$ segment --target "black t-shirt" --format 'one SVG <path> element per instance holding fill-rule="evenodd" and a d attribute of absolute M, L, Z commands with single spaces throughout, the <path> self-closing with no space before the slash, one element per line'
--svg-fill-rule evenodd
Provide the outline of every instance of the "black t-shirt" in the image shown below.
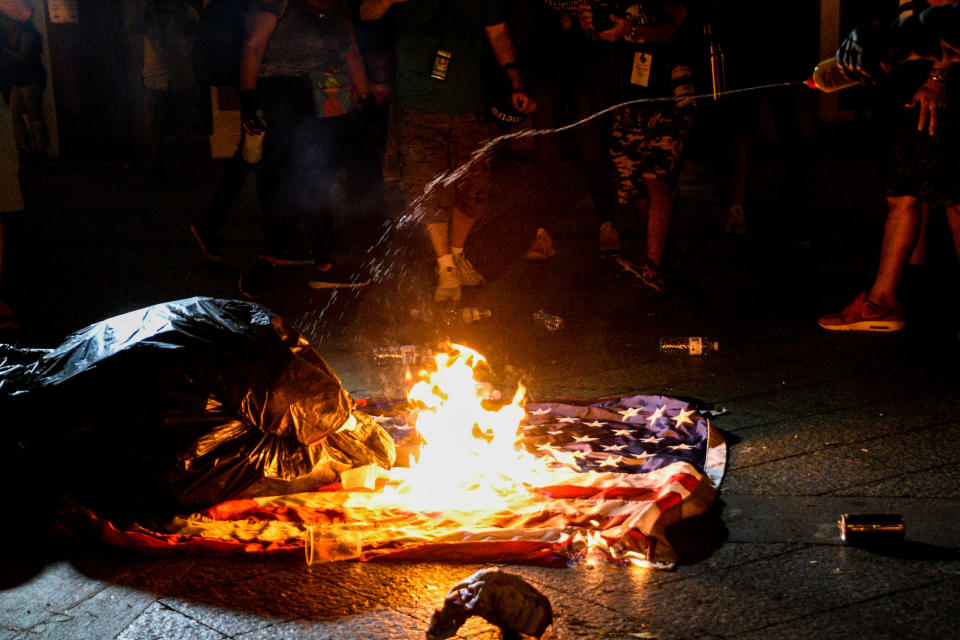
<path fill-rule="evenodd" d="M 631 99 L 650 97 L 668 97 L 673 96 L 671 73 L 677 57 L 676 37 L 673 42 L 645 42 L 635 43 L 624 40 L 619 43 L 622 51 L 621 59 L 620 84 L 624 98 Z M 640 2 L 633 2 L 625 7 L 627 16 L 633 24 L 646 25 L 660 24 L 669 21 L 664 11 L 668 2 L 664 0 L 644 0 Z"/>

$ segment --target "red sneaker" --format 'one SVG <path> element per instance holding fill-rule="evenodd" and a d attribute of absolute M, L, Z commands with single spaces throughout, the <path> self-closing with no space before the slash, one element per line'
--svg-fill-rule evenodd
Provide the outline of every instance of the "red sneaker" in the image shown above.
<path fill-rule="evenodd" d="M 863 331 L 890 332 L 902 330 L 906 326 L 900 305 L 896 304 L 889 307 L 883 307 L 868 299 L 866 292 L 861 292 L 850 304 L 839 313 L 824 316 L 818 319 L 818 324 L 825 329 L 843 331 Z"/>

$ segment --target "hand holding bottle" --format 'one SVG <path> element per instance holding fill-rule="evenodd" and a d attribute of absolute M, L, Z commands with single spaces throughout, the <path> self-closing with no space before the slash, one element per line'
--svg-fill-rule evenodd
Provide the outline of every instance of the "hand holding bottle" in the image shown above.
<path fill-rule="evenodd" d="M 853 29 L 841 43 L 837 51 L 836 58 L 839 67 L 845 75 L 861 82 L 873 82 L 885 74 L 884 65 L 887 53 L 880 28 L 874 25 L 861 25 Z"/>

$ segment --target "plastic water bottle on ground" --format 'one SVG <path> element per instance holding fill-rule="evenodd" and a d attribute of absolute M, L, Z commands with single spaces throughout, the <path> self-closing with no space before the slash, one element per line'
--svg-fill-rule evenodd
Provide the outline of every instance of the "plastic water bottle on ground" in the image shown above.
<path fill-rule="evenodd" d="M 704 337 L 695 336 L 693 337 L 665 337 L 660 339 L 660 351 L 664 353 L 677 353 L 698 356 L 711 352 L 718 352 L 718 342 L 710 340 Z"/>
<path fill-rule="evenodd" d="M 373 350 L 374 359 L 379 366 L 400 365 L 412 365 L 429 359 L 432 354 L 429 350 L 424 349 L 411 344 L 405 345 L 396 345 L 375 347 Z"/>
<path fill-rule="evenodd" d="M 445 317 L 445 321 L 448 326 L 463 324 L 471 324 L 484 319 L 492 317 L 492 312 L 490 309 L 471 307 L 459 309 L 451 309 L 446 312 Z"/>
<path fill-rule="evenodd" d="M 560 331 L 563 327 L 563 320 L 561 317 L 547 313 L 542 308 L 532 315 L 538 320 L 550 331 Z"/>

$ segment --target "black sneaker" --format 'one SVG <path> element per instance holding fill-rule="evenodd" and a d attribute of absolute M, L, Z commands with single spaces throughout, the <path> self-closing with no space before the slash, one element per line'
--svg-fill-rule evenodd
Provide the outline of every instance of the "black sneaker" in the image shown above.
<path fill-rule="evenodd" d="M 225 262 L 227 258 L 220 252 L 219 241 L 214 237 L 205 237 L 201 234 L 196 225 L 191 224 L 189 228 L 197 243 L 204 257 L 215 262 Z"/>
<path fill-rule="evenodd" d="M 259 257 L 265 260 L 276 266 L 298 266 L 314 264 L 314 259 L 312 253 L 308 250 L 299 246 L 294 246 L 278 251 L 266 252 Z"/>
<path fill-rule="evenodd" d="M 273 264 L 267 260 L 261 258 L 257 260 L 253 267 L 241 276 L 238 284 L 240 292 L 246 297 L 252 299 L 259 297 L 266 288 L 272 276 L 274 268 Z"/>
<path fill-rule="evenodd" d="M 364 274 L 357 270 L 346 270 L 335 265 L 326 270 L 315 269 L 311 278 L 308 282 L 309 287 L 315 289 L 350 288 L 357 288 L 365 286 L 370 283 L 370 278 Z"/>

